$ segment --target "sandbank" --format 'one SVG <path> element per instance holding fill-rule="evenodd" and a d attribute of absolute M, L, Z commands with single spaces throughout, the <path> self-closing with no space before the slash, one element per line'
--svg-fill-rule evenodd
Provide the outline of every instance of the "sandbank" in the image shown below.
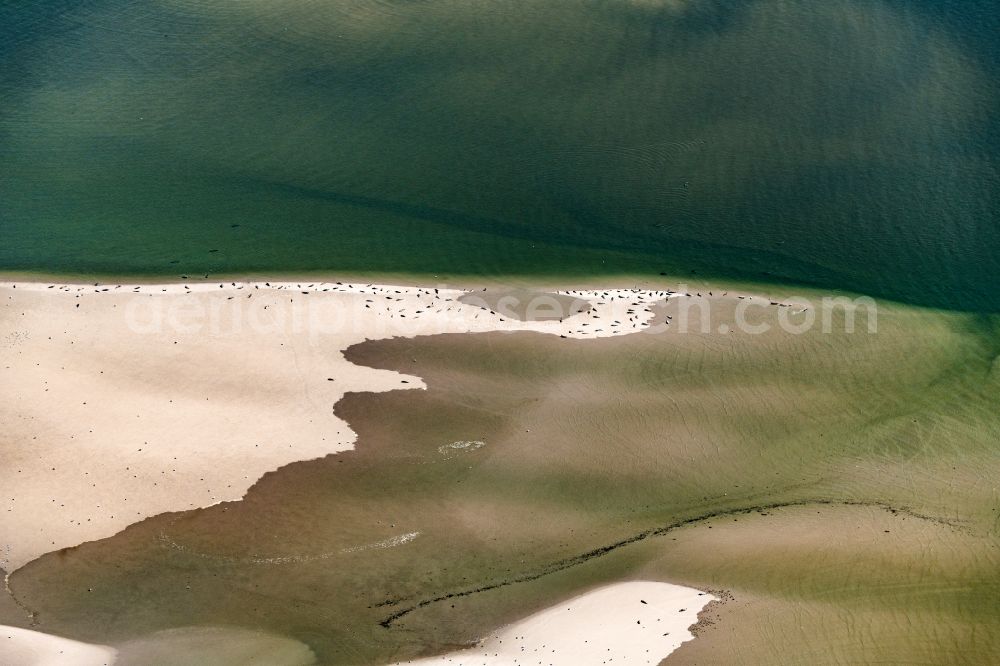
<path fill-rule="evenodd" d="M 543 663 L 555 666 L 585 666 L 612 663 L 637 664 L 657 664 L 683 643 L 693 638 L 688 628 L 697 622 L 697 614 L 715 597 L 695 589 L 659 582 L 634 581 L 608 585 L 560 603 L 495 632 L 483 640 L 474 648 L 432 658 L 401 662 L 421 666 L 482 666 Z"/>
<path fill-rule="evenodd" d="M 236 500 L 262 475 L 294 461 L 314 459 L 351 448 L 356 434 L 333 413 L 333 405 L 347 392 L 425 388 L 419 377 L 354 365 L 343 358 L 342 350 L 363 340 L 447 333 L 530 330 L 573 338 L 611 337 L 644 329 L 653 317 L 652 306 L 672 293 L 634 289 L 561 291 L 560 296 L 588 304 L 589 310 L 543 321 L 519 321 L 482 307 L 457 301 L 465 292 L 452 289 L 329 282 L 262 282 L 135 284 L 20 282 L 0 283 L 0 415 L 5 426 L 0 445 L 5 464 L 0 471 L 0 567 L 11 572 L 47 552 L 106 537 L 149 516 Z M 541 304 L 546 313 L 564 298 Z"/>
<path fill-rule="evenodd" d="M 89 644 L 17 627 L 0 626 L 0 660 L 5 664 L 24 666 L 109 666 L 115 662 L 117 651 L 111 647 Z"/>

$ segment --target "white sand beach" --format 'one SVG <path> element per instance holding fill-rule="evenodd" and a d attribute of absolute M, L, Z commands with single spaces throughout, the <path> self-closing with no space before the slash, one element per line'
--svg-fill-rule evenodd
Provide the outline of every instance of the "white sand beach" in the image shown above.
<path fill-rule="evenodd" d="M 399 663 L 423 666 L 495 666 L 515 664 L 545 664 L 555 666 L 584 666 L 608 664 L 657 664 L 684 642 L 693 638 L 688 628 L 697 622 L 697 615 L 714 597 L 698 590 L 665 583 L 637 581 L 609 585 L 570 599 L 499 630 L 484 639 L 474 648 L 436 657 Z"/>
<path fill-rule="evenodd" d="M 601 337 L 637 331 L 650 324 L 651 306 L 671 293 L 633 289 L 563 291 L 563 295 L 588 302 L 591 308 L 560 320 L 551 318 L 552 301 L 537 304 L 547 321 L 522 321 L 456 300 L 466 292 L 450 289 L 311 282 L 211 282 L 136 285 L 0 282 L 0 417 L 5 426 L 0 436 L 0 489 L 0 568 L 11 572 L 45 553 L 109 536 L 149 516 L 239 499 L 262 475 L 292 462 L 317 458 L 351 448 L 356 436 L 333 412 L 333 405 L 347 392 L 423 388 L 421 378 L 353 365 L 344 359 L 341 350 L 367 339 L 446 333 L 529 330 L 575 338 Z"/>

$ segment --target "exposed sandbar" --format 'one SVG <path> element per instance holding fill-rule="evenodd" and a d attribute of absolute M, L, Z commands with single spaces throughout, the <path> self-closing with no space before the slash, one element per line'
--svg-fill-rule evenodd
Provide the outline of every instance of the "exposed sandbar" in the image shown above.
<path fill-rule="evenodd" d="M 697 622 L 697 615 L 714 597 L 695 589 L 659 582 L 634 581 L 609 585 L 562 602 L 493 633 L 474 648 L 432 658 L 401 662 L 423 666 L 484 666 L 523 663 L 543 663 L 555 666 L 598 666 L 609 662 L 629 664 L 657 664 L 684 642 L 693 638 L 688 628 Z"/>
<path fill-rule="evenodd" d="M 346 392 L 425 388 L 419 377 L 353 365 L 340 352 L 363 340 L 445 333 L 530 330 L 577 338 L 609 336 L 643 329 L 653 315 L 650 306 L 668 295 L 666 291 L 618 290 L 565 292 L 557 297 L 588 304 L 589 310 L 552 321 L 518 321 L 458 300 L 464 292 L 450 289 L 312 282 L 308 283 L 70 284 L 22 282 L 0 284 L 0 417 L 5 425 L 0 444 L 5 463 L 0 470 L 0 534 L 0 567 L 12 571 L 44 553 L 112 535 L 128 525 L 155 514 L 201 507 L 239 498 L 261 475 L 291 462 L 317 458 L 351 448 L 356 435 L 333 411 L 333 406 Z"/>

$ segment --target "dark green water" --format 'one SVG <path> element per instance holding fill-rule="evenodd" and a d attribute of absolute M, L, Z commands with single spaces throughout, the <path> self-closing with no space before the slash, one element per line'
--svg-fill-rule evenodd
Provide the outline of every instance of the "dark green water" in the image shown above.
<path fill-rule="evenodd" d="M 806 283 L 855 290 L 904 301 L 976 311 L 1000 311 L 1000 13 L 987 1 L 581 0 L 281 0 L 0 0 L 0 270 L 87 273 L 154 274 L 317 271 L 570 276 L 664 271 Z"/>

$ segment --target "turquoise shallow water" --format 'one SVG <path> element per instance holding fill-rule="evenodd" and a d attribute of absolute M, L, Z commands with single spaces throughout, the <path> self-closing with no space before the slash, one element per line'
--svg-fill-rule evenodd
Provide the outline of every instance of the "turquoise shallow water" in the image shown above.
<path fill-rule="evenodd" d="M 818 284 L 923 304 L 978 311 L 1000 310 L 1000 130 L 1000 21 L 991 2 L 620 0 L 527 1 L 161 0 L 157 2 L 25 0 L 0 4 L 0 270 L 157 275 L 253 272 L 396 272 L 480 276 L 525 275 L 566 276 L 672 272 Z"/>

